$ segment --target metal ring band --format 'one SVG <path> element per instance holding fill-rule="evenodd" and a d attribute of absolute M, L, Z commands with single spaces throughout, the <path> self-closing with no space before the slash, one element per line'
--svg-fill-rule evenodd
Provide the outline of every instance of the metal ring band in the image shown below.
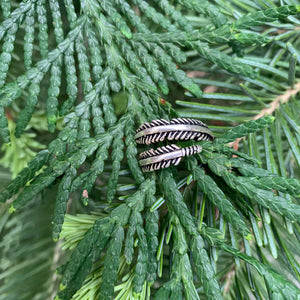
<path fill-rule="evenodd" d="M 198 120 L 186 118 L 179 118 L 168 121 L 163 119 L 155 120 L 150 123 L 144 123 L 137 129 L 135 137 L 135 141 L 140 144 L 148 144 L 160 142 L 166 140 L 182 140 L 209 141 L 213 140 L 213 134 L 209 129 L 206 124 Z"/>
<path fill-rule="evenodd" d="M 193 145 L 185 148 L 181 148 L 174 144 L 171 145 L 165 146 L 155 149 L 157 150 L 151 149 L 140 154 L 140 159 L 139 163 L 141 167 L 143 172 L 149 172 L 157 170 L 164 168 L 168 168 L 172 164 L 176 166 L 180 163 L 182 157 L 191 155 L 202 152 L 202 147 L 199 145 Z"/>

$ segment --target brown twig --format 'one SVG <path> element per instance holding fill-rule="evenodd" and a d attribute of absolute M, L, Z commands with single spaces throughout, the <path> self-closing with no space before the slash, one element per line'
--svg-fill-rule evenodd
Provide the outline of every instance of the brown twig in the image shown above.
<path fill-rule="evenodd" d="M 251 119 L 256 120 L 267 115 L 272 115 L 275 111 L 281 105 L 279 104 L 287 103 L 291 97 L 297 94 L 300 90 L 300 82 L 295 85 L 293 89 L 289 89 L 282 95 L 277 96 L 270 104 L 269 107 L 264 108 L 256 115 Z M 229 146 L 235 148 L 233 149 L 238 150 L 239 143 L 242 138 L 238 138 L 233 142 L 229 143 Z"/>
<path fill-rule="evenodd" d="M 273 113 L 280 105 L 281 104 L 288 102 L 289 99 L 293 96 L 297 94 L 300 90 L 300 82 L 296 84 L 293 89 L 289 89 L 282 95 L 277 96 L 274 101 L 270 104 L 270 106 L 261 110 L 260 113 L 253 117 L 253 121 L 254 120 L 258 119 L 266 115 L 272 115 Z"/>

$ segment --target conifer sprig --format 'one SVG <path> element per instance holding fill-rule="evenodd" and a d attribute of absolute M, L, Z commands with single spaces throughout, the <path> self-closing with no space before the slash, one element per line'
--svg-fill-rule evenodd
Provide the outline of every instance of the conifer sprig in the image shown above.
<path fill-rule="evenodd" d="M 40 193 L 48 200 L 47 192 L 56 189 L 55 206 L 51 208 L 53 239 L 65 238 L 64 248 L 72 253 L 66 263 L 58 269 L 61 283 L 56 299 L 114 299 L 171 299 L 175 298 L 200 299 L 204 293 L 207 299 L 223 299 L 224 291 L 233 287 L 228 274 L 246 269 L 241 277 L 234 275 L 238 295 L 266 297 L 265 289 L 272 297 L 297 299 L 298 289 L 294 283 L 300 278 L 297 247 L 300 235 L 299 180 L 300 151 L 299 120 L 300 109 L 296 79 L 300 71 L 297 33 L 299 4 L 265 7 L 263 3 L 194 1 L 190 0 L 167 1 L 119 0 L 106 1 L 36 0 L 16 2 L 3 0 L 1 4 L 0 38 L 1 42 L 0 67 L 0 139 L 9 146 L 10 136 L 7 119 L 16 122 L 15 137 L 21 137 L 34 119 L 35 110 L 44 110 L 50 136 L 48 149 L 39 152 L 0 195 L 0 202 L 11 202 L 10 212 L 22 213 L 37 204 Z M 216 137 L 213 143 L 200 142 L 203 151 L 175 167 L 144 175 L 138 163 L 139 149 L 134 141 L 135 129 L 144 122 L 164 118 L 168 120 L 180 116 L 206 120 Z M 291 270 L 289 280 L 269 267 L 268 251 Z M 72 216 L 67 214 L 75 211 L 96 212 L 92 214 Z M 254 268 L 267 284 L 257 278 Z M 223 289 L 223 283 L 226 279 L 230 287 Z M 279 105 L 279 96 L 284 97 L 284 104 Z M 159 97 L 164 94 L 170 103 Z M 234 150 L 227 145 L 234 142 Z M 63 118 L 63 128 L 58 127 Z M 281 238 L 288 231 L 289 237 Z"/>

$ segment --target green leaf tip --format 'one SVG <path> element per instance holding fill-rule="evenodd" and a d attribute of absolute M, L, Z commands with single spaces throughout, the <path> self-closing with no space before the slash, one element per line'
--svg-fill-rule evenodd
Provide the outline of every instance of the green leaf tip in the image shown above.
<path fill-rule="evenodd" d="M 194 83 L 190 83 L 192 84 L 189 84 L 185 86 L 184 87 L 188 90 L 195 96 L 199 98 L 202 98 L 203 94 L 203 93 L 197 84 Z"/>
<path fill-rule="evenodd" d="M 275 118 L 274 116 L 266 116 L 264 117 L 263 117 L 266 122 L 270 124 L 274 122 Z"/>
<path fill-rule="evenodd" d="M 56 128 L 56 124 L 57 118 L 56 116 L 52 116 L 48 118 L 48 129 L 50 132 L 54 132 Z"/>
<path fill-rule="evenodd" d="M 169 91 L 169 90 L 168 86 L 166 86 L 160 85 L 160 88 L 163 94 L 164 95 L 168 95 Z"/>
<path fill-rule="evenodd" d="M 223 143 L 225 144 L 233 141 L 238 138 L 242 137 L 250 133 L 253 133 L 258 131 L 272 123 L 275 119 L 275 117 L 273 116 L 265 116 L 255 120 L 251 120 L 247 122 L 241 124 L 229 130 L 218 139 L 216 139 L 217 143 Z"/>
<path fill-rule="evenodd" d="M 250 232 L 249 234 L 245 236 L 245 239 L 249 241 L 253 240 L 252 239 L 252 235 Z"/>
<path fill-rule="evenodd" d="M 60 282 L 59 289 L 60 291 L 64 291 L 62 290 L 66 289 L 67 286 L 61 283 Z M 60 299 L 59 297 L 58 299 Z"/>
<path fill-rule="evenodd" d="M 124 28 L 122 28 L 121 31 L 124 35 L 126 38 L 131 39 L 132 37 L 132 33 L 126 29 Z"/>
<path fill-rule="evenodd" d="M 133 298 L 136 299 L 141 299 L 141 293 L 139 293 L 133 292 L 132 295 L 133 293 Z"/>
<path fill-rule="evenodd" d="M 16 211 L 15 207 L 13 206 L 15 205 L 11 205 L 11 207 L 9 209 L 9 213 L 12 213 Z"/>

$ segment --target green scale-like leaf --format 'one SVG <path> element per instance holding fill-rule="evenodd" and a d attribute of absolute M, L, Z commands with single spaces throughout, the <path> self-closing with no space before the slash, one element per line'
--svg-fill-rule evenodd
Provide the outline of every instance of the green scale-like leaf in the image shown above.
<path fill-rule="evenodd" d="M 268 117 L 264 117 L 257 120 L 250 121 L 235 127 L 227 132 L 220 138 L 220 142 L 225 143 L 227 143 L 233 141 L 238 138 L 242 137 L 249 133 L 255 132 L 266 126 L 267 126 L 274 121 L 274 117 L 270 116 L 266 116 Z"/>
<path fill-rule="evenodd" d="M 11 5 L 10 1 L 7 0 L 1 1 L 1 5 L 0 3 L 2 12 L 4 18 L 6 18 L 6 19 L 10 17 L 11 9 Z"/>
<path fill-rule="evenodd" d="M 195 225 L 194 221 L 184 202 L 183 201 L 182 196 L 178 190 L 170 172 L 168 171 L 162 171 L 160 177 L 168 203 L 179 219 L 181 224 L 186 230 L 190 234 L 196 238 L 200 241 L 203 239 L 197 234 L 197 229 Z M 214 272 L 212 267 L 210 263 L 205 249 L 201 247 L 198 250 L 201 248 L 202 257 L 201 264 L 202 268 L 208 268 L 209 272 L 202 272 L 202 281 L 206 295 L 213 295 L 217 297 L 221 297 L 220 291 L 217 282 L 213 276 Z"/>
<path fill-rule="evenodd" d="M 277 297 L 281 297 L 281 299 L 298 299 L 299 291 L 297 287 L 280 275 L 272 270 L 270 267 L 260 262 L 254 258 L 249 256 L 248 255 L 237 250 L 226 244 L 222 238 L 220 238 L 220 232 L 212 228 L 202 228 L 204 235 L 210 243 L 213 243 L 218 245 L 225 251 L 233 255 L 242 259 L 251 265 L 256 268 L 260 275 L 264 276 L 270 286 L 270 292 L 274 293 Z"/>
<path fill-rule="evenodd" d="M 114 149 L 112 153 L 112 160 L 113 158 L 112 168 L 113 168 L 108 182 L 107 189 L 108 187 L 107 196 L 107 201 L 110 202 L 112 201 L 115 195 L 118 180 L 118 176 L 120 168 L 120 162 L 123 158 L 124 154 L 123 155 L 123 150 L 124 144 L 121 138 L 117 136 L 114 141 L 112 145 Z"/>
<path fill-rule="evenodd" d="M 270 208 L 275 212 L 285 216 L 290 219 L 295 221 L 299 221 L 300 217 L 300 208 L 295 204 L 286 202 L 284 198 L 277 196 L 271 191 L 255 188 L 249 181 L 245 182 L 234 175 L 228 171 L 226 164 L 226 159 L 223 157 L 215 158 L 208 161 L 209 166 L 212 171 L 217 175 L 222 177 L 231 188 L 238 191 L 251 199 L 253 199 L 260 204 L 265 207 Z"/>
<path fill-rule="evenodd" d="M 11 22 L 7 22 L 7 23 L 11 23 L 7 26 L 7 28 L 0 27 L 0 40 L 2 40 L 3 36 L 4 36 L 4 41 L 1 46 L 2 46 L 2 51 L 0 55 L 0 87 L 3 87 L 5 83 L 9 67 L 12 57 L 12 53 L 14 49 L 14 44 L 18 28 L 17 24 L 14 24 L 13 20 L 10 19 Z M 21 15 L 31 9 L 32 5 L 33 4 L 29 3 L 25 6 L 24 3 L 22 8 L 23 10 L 21 13 L 21 6 L 20 9 L 20 15 Z M 5 37 L 4 35 L 5 33 L 6 33 Z"/>
<path fill-rule="evenodd" d="M 226 18 L 224 14 L 218 9 L 218 7 L 208 1 L 204 1 L 196 0 L 198 1 L 188 0 L 179 0 L 179 4 L 180 3 L 186 7 L 195 11 L 201 14 L 204 14 L 209 16 L 216 27 L 219 27 L 225 23 L 226 23 Z"/>
<path fill-rule="evenodd" d="M 26 69 L 30 69 L 30 68 L 32 64 L 33 44 L 34 38 L 34 6 L 32 6 L 30 10 L 28 12 L 25 19 L 25 33 L 26 31 L 24 38 L 25 42 L 24 47 L 24 62 Z"/>
<path fill-rule="evenodd" d="M 0 129 L 1 127 L 0 133 L 0 137 L 3 142 L 7 144 L 10 142 L 10 132 L 9 132 L 7 119 L 5 114 L 5 110 L 4 107 L 0 106 Z"/>
<path fill-rule="evenodd" d="M 207 195 L 209 199 L 213 204 L 217 206 L 220 211 L 224 216 L 229 223 L 231 223 L 234 228 L 244 236 L 251 237 L 250 231 L 245 223 L 231 203 L 226 197 L 222 191 L 210 177 L 204 174 L 204 171 L 196 167 L 193 171 L 193 177 L 197 182 L 201 190 Z"/>
<path fill-rule="evenodd" d="M 127 263 L 129 264 L 132 262 L 134 251 L 134 239 L 136 231 L 136 225 L 138 221 L 138 218 L 141 218 L 141 216 L 138 212 L 134 211 L 133 211 L 130 217 L 129 226 L 127 230 L 125 242 L 124 255 Z"/>
<path fill-rule="evenodd" d="M 47 18 L 45 4 L 45 0 L 38 0 L 37 2 L 36 9 L 39 27 L 39 33 L 38 35 L 40 52 L 43 59 L 47 58 L 48 52 L 48 33 Z"/>
<path fill-rule="evenodd" d="M 135 269 L 135 274 L 133 280 L 133 292 L 139 295 L 142 291 L 144 283 L 146 279 L 148 262 L 148 246 L 145 234 L 145 232 L 141 225 L 142 225 L 142 219 L 140 219 L 140 221 L 137 225 L 137 234 L 139 241 L 139 248 L 138 252 L 137 263 Z"/>
<path fill-rule="evenodd" d="M 137 150 L 134 139 L 134 130 L 132 129 L 134 124 L 134 120 L 130 119 L 129 119 L 126 125 L 125 129 L 126 141 L 125 139 L 126 151 L 126 156 L 130 170 L 131 170 L 132 174 L 137 182 L 138 183 L 140 183 L 144 181 L 144 177 L 138 165 L 138 162 L 136 158 L 137 152 Z"/>
<path fill-rule="evenodd" d="M 156 212 L 149 212 L 147 217 L 146 220 L 145 231 L 147 240 L 148 252 L 148 256 L 147 277 L 147 281 L 151 283 L 151 284 L 155 282 L 157 271 L 157 265 L 156 254 L 158 247 L 158 237 L 157 239 L 159 227 L 158 226 L 158 213 Z"/>
<path fill-rule="evenodd" d="M 58 188 L 58 191 L 55 206 L 53 222 L 53 236 L 54 240 L 58 240 L 59 236 L 62 226 L 64 220 L 64 216 L 66 212 L 67 208 L 67 204 L 69 200 L 70 189 L 72 182 L 76 175 L 76 170 L 72 165 L 66 172 Z"/>
<path fill-rule="evenodd" d="M 104 267 L 102 279 L 102 283 L 100 289 L 100 296 L 99 294 L 100 299 L 113 299 L 114 287 L 115 282 L 117 278 L 117 273 L 119 266 L 119 257 L 121 252 L 123 239 L 124 239 L 124 230 L 122 226 L 117 226 L 113 232 L 108 247 L 107 254 L 104 260 Z"/>
<path fill-rule="evenodd" d="M 38 97 L 40 90 L 40 83 L 42 79 L 43 75 L 40 73 L 41 74 L 37 74 L 37 76 L 33 81 L 33 82 L 29 87 L 29 95 L 26 99 L 26 106 L 24 110 L 22 110 L 17 121 L 16 131 L 15 133 L 16 137 L 20 137 L 22 133 L 23 133 L 29 122 L 35 109 L 35 107 L 38 101 Z"/>
<path fill-rule="evenodd" d="M 35 176 L 36 172 L 40 170 L 47 162 L 49 158 L 49 152 L 48 150 L 44 150 L 40 152 L 39 152 L 34 159 L 30 162 L 29 162 L 27 167 L 23 169 L 7 188 L 6 187 L 5 191 L 1 192 L 0 201 L 3 202 L 10 198 L 15 194 L 19 192 L 20 189 Z"/>
<path fill-rule="evenodd" d="M 51 71 L 50 86 L 48 90 L 47 107 L 47 114 L 48 128 L 50 132 L 54 132 L 56 124 L 56 121 L 58 113 L 58 101 L 57 97 L 59 96 L 61 81 L 61 75 L 62 59 L 61 57 L 58 59 L 52 64 Z"/>
<path fill-rule="evenodd" d="M 299 13 L 300 9 L 300 5 L 288 5 L 277 8 L 272 8 L 261 11 L 255 13 L 249 14 L 240 18 L 239 20 L 235 22 L 234 27 L 238 29 L 243 29 L 248 28 L 251 26 L 256 26 L 264 24 L 267 22 L 272 22 L 279 19 L 284 18 L 288 17 L 287 16 Z"/>
<path fill-rule="evenodd" d="M 109 219 L 105 218 L 97 220 L 93 226 L 87 232 L 84 237 L 79 243 L 72 254 L 71 258 L 63 272 L 62 283 L 62 291 L 58 295 L 59 299 L 69 299 L 82 284 L 84 280 L 89 273 L 91 269 L 93 256 L 95 256 L 95 253 L 100 253 L 106 245 L 113 230 L 114 225 Z"/>
<path fill-rule="evenodd" d="M 156 0 L 155 0 L 155 4 L 156 3 L 164 10 L 165 14 L 170 15 L 170 16 L 174 21 L 176 23 L 177 27 L 179 27 L 183 30 L 187 32 L 189 32 L 192 28 L 192 26 L 185 17 L 180 11 L 175 9 L 176 8 L 167 1 L 165 0 L 160 1 Z"/>
<path fill-rule="evenodd" d="M 74 51 L 74 45 L 72 42 L 69 47 L 66 51 L 66 54 L 64 58 L 64 62 L 66 69 L 67 92 L 68 98 L 61 106 L 59 111 L 60 115 L 64 115 L 74 104 L 76 100 L 77 96 L 78 89 L 77 88 L 77 78 L 76 73 L 75 60 L 73 55 Z"/>
<path fill-rule="evenodd" d="M 288 193 L 293 196 L 300 197 L 300 183 L 298 180 L 291 178 L 283 178 L 278 176 L 278 177 L 274 176 L 272 177 L 268 176 L 270 177 L 263 177 L 258 179 L 253 177 L 241 178 L 239 179 L 242 181 L 248 182 L 255 186 L 259 188 L 266 189 L 270 190 L 275 189 L 284 193 Z"/>
<path fill-rule="evenodd" d="M 59 176 L 63 174 L 69 165 L 69 163 L 64 161 L 60 162 L 61 161 L 55 161 L 57 162 L 53 165 L 53 169 L 49 166 L 43 173 L 39 175 L 35 178 L 34 179 L 29 186 L 25 187 L 18 197 L 13 203 L 11 207 L 11 211 L 17 210 L 18 209 L 22 207 L 28 202 L 34 199 L 34 196 L 38 194 L 43 191 L 43 189 L 47 187 Z"/>

